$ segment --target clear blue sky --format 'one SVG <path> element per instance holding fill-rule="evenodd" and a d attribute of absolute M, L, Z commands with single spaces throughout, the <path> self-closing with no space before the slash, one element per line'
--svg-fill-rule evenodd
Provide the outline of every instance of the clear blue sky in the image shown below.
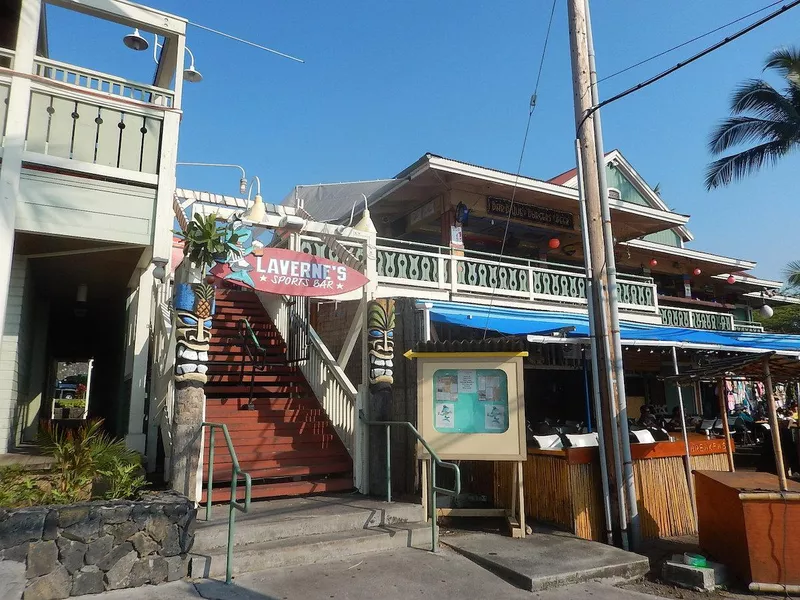
<path fill-rule="evenodd" d="M 205 78 L 201 84 L 186 84 L 179 160 L 240 163 L 262 179 L 265 200 L 280 201 L 295 184 L 372 179 L 392 176 L 426 152 L 515 172 L 551 0 L 407 0 L 400 2 L 300 0 L 239 0 L 235 2 L 151 0 L 153 6 L 306 59 L 301 65 L 190 27 L 187 41 Z M 674 210 L 692 215 L 693 248 L 758 261 L 757 275 L 778 279 L 787 260 L 800 259 L 797 174 L 800 155 L 791 156 L 779 167 L 711 194 L 702 187 L 707 137 L 715 122 L 726 115 L 730 93 L 739 81 L 760 75 L 765 55 L 780 45 L 800 44 L 800 6 L 692 66 L 602 111 L 606 150 L 618 147 L 650 184 L 661 183 L 662 197 Z M 592 0 L 598 67 L 600 77 L 768 4 L 771 0 Z M 545 179 L 574 166 L 572 143 L 574 129 L 565 0 L 559 0 L 522 173 Z M 79 32 L 87 19 L 50 7 L 51 57 L 144 81 L 152 79 L 152 58 L 126 49 L 118 39 L 126 32 L 114 24 L 90 37 Z M 601 98 L 612 95 L 720 38 L 721 33 L 601 84 Z M 235 194 L 238 175 L 224 170 L 179 168 L 179 186 Z"/>

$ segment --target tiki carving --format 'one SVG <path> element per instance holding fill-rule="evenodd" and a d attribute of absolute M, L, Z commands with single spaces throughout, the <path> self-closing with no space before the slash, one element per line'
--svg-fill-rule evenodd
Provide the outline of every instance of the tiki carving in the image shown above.
<path fill-rule="evenodd" d="M 211 324 L 214 311 L 214 287 L 206 283 L 197 284 L 181 283 L 176 285 L 174 301 L 176 316 L 176 354 L 175 377 L 176 387 L 180 388 L 188 382 L 196 382 L 203 386 L 207 380 L 207 366 Z"/>
<path fill-rule="evenodd" d="M 369 381 L 371 387 L 391 386 L 393 382 L 394 337 L 395 317 L 395 301 L 391 299 L 378 299 L 369 304 L 367 326 L 370 368 Z"/>

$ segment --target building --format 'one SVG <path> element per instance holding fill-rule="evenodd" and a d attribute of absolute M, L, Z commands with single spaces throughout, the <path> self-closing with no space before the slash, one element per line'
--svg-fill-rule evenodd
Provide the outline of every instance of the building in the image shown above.
<path fill-rule="evenodd" d="M 105 418 L 106 428 L 144 454 L 148 452 L 148 419 L 158 406 L 151 398 L 152 331 L 160 313 L 154 309 L 165 292 L 162 282 L 171 257 L 176 154 L 181 116 L 186 19 L 122 0 L 15 0 L 0 6 L 0 208 L 0 322 L 4 323 L 0 360 L 0 452 L 36 439 L 38 419 L 52 417 L 56 403 L 89 392 L 88 416 Z M 143 66 L 156 59 L 152 82 L 132 82 L 122 73 L 107 74 L 59 61 L 48 49 L 48 11 L 71 11 L 85 29 L 79 36 L 117 23 L 120 43 L 139 51 Z M 150 459 L 155 459 L 155 435 L 149 436 Z M 68 386 L 70 377 L 76 380 L 74 391 Z"/>

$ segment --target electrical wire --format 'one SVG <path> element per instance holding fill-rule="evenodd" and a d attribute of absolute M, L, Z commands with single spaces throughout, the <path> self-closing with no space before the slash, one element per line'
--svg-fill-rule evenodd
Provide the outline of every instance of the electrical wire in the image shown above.
<path fill-rule="evenodd" d="M 603 82 L 654 60 L 672 52 L 702 39 L 720 31 L 777 5 L 785 0 L 778 0 L 764 7 L 749 13 L 718 27 L 658 53 L 613 73 L 599 79 L 597 83 Z"/>
<path fill-rule="evenodd" d="M 716 50 L 730 43 L 800 4 L 800 0 L 794 0 L 782 6 L 779 10 L 775 11 L 731 35 L 684 60 L 652 77 L 637 84 L 607 99 L 602 101 L 588 109 L 576 129 L 576 138 L 587 119 L 601 108 L 625 97 L 650 85 L 685 67 Z"/>
<path fill-rule="evenodd" d="M 502 260 L 508 236 L 508 232 L 520 175 L 528 138 L 532 117 L 536 104 L 538 91 L 540 83 L 555 11 L 557 0 L 553 0 L 549 18 L 544 42 L 533 93 L 530 100 L 528 116 L 521 150 L 517 169 L 512 190 L 508 213 L 506 220 L 502 242 L 499 256 Z M 486 322 L 483 334 L 484 341 L 488 333 L 489 321 L 493 307 L 493 302 L 496 288 L 493 284 L 490 301 L 487 313 Z"/>
<path fill-rule="evenodd" d="M 304 60 L 293 56 L 241 38 L 232 35 L 194 22 L 189 21 L 188 24 L 198 28 L 247 45 L 263 50 L 300 63 L 305 63 Z"/>

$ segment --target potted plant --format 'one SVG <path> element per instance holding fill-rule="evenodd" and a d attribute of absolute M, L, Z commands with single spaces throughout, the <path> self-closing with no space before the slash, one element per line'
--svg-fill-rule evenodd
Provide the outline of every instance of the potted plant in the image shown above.
<path fill-rule="evenodd" d="M 223 260 L 232 252 L 238 252 L 237 243 L 240 235 L 231 232 L 218 222 L 216 213 L 212 213 L 206 216 L 197 213 L 187 225 L 185 230 L 175 232 L 177 236 L 184 241 L 184 256 L 188 258 L 191 263 L 192 279 L 187 283 L 198 283 L 207 275 L 207 271 L 219 260 Z"/>

